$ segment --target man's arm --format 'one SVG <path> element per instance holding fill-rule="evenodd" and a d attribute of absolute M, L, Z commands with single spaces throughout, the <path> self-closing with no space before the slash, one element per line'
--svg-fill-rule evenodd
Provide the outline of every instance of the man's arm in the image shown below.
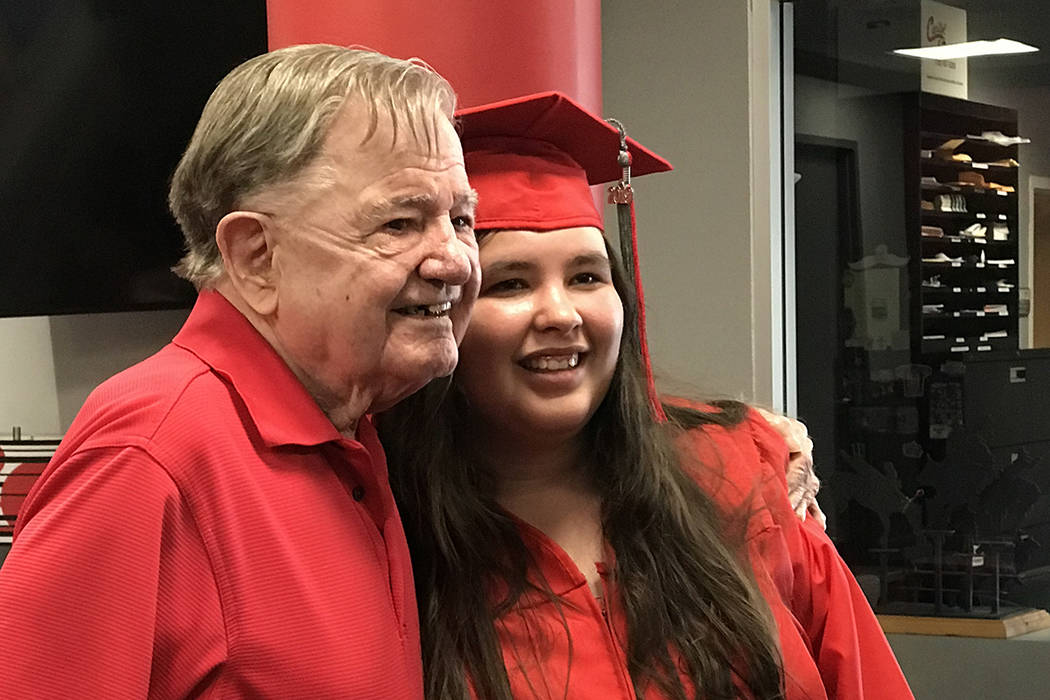
<path fill-rule="evenodd" d="M 222 660 L 224 637 L 214 623 L 221 619 L 210 569 L 191 517 L 169 475 L 140 449 L 113 447 L 77 453 L 49 472 L 20 512 L 20 528 L 0 574 L 0 618 L 9 643 L 6 648 L 10 661 L 0 673 L 0 698 L 146 698 L 152 692 L 188 694 L 207 670 Z M 187 634 L 178 644 L 176 630 Z M 154 659 L 164 657 L 159 667 Z M 193 644 L 184 643 L 192 634 Z"/>

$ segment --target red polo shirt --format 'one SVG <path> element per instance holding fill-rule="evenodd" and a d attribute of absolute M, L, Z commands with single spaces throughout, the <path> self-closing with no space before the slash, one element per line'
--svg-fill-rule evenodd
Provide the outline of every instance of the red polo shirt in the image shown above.
<path fill-rule="evenodd" d="M 110 379 L 93 392 L 22 509 L 12 549 L 0 571 L 0 619 L 19 633 L 7 639 L 0 681 L 0 697 L 15 698 L 412 698 L 423 696 L 418 624 L 407 546 L 388 484 L 385 458 L 369 420 L 361 419 L 355 441 L 342 438 L 273 349 L 220 294 L 204 291 L 177 338 L 156 355 Z"/>

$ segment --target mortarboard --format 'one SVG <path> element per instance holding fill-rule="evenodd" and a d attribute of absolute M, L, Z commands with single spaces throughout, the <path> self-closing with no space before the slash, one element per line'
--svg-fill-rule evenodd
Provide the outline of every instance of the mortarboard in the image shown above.
<path fill-rule="evenodd" d="M 669 171 L 672 164 L 625 135 L 622 130 L 594 116 L 560 92 L 546 92 L 459 110 L 457 116 L 468 176 L 479 197 L 475 218 L 476 230 L 505 229 L 540 231 L 589 226 L 604 230 L 603 216 L 597 209 L 589 186 L 616 181 L 610 200 L 618 203 L 621 246 L 625 265 L 635 284 L 639 306 L 639 337 L 650 401 L 657 419 L 666 419 L 656 395 L 646 337 L 644 301 L 638 264 L 630 176 Z"/>
<path fill-rule="evenodd" d="M 545 92 L 460 110 L 457 114 L 468 174 L 472 186 L 480 193 L 475 225 L 477 229 L 510 228 L 529 230 L 550 230 L 588 225 L 604 229 L 602 217 L 595 207 L 589 186 L 620 180 L 623 170 L 617 160 L 620 147 L 620 134 L 616 128 L 592 115 L 563 94 L 555 92 Z M 635 176 L 672 170 L 671 164 L 628 137 L 626 143 L 632 158 L 631 171 Z"/>

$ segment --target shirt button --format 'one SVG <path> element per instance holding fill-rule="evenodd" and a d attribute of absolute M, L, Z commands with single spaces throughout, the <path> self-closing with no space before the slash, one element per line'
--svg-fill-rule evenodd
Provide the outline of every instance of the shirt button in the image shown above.
<path fill-rule="evenodd" d="M 362 501 L 365 495 L 365 490 L 363 486 L 358 485 L 353 488 L 352 492 L 352 496 L 354 500 L 359 502 Z"/>

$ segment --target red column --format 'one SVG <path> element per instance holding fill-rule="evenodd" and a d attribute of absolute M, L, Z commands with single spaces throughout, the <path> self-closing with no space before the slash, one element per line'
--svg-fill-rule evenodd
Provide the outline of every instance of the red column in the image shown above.
<path fill-rule="evenodd" d="M 470 106 L 545 90 L 560 90 L 596 113 L 601 113 L 601 45 L 600 0 L 267 0 L 269 45 L 271 49 L 302 43 L 328 43 L 365 46 L 400 58 L 421 57 L 451 82 L 459 96 L 459 106 Z"/>

